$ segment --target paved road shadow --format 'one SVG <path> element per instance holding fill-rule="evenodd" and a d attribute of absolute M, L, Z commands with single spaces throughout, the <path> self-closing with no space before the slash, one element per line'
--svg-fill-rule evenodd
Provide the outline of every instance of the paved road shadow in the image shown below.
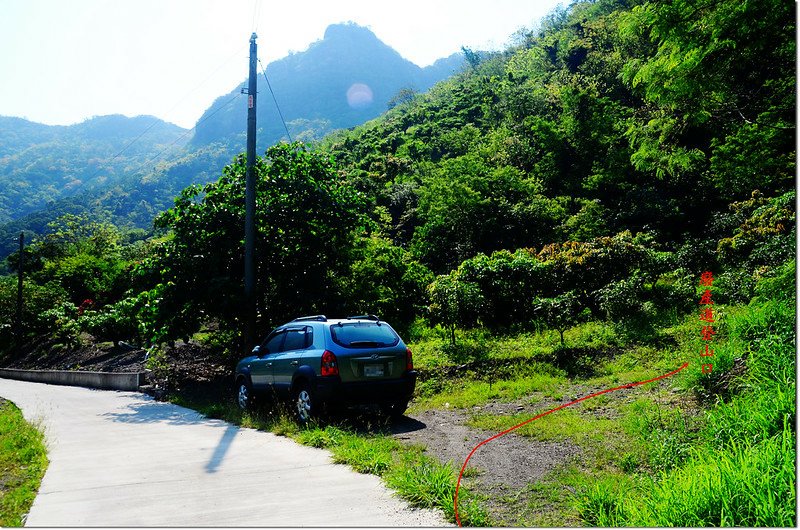
<path fill-rule="evenodd" d="M 195 411 L 167 403 L 152 401 L 141 401 L 127 404 L 123 410 L 101 414 L 101 416 L 115 422 L 130 423 L 166 423 L 172 425 L 195 425 L 215 420 L 210 420 Z"/>
<path fill-rule="evenodd" d="M 203 425 L 219 429 L 225 427 L 222 435 L 213 452 L 209 461 L 204 467 L 207 473 L 213 473 L 217 472 L 239 430 L 238 426 L 216 419 L 210 419 L 190 409 L 167 403 L 155 401 L 139 401 L 128 403 L 123 410 L 100 414 L 109 421 L 134 424 L 151 424 L 162 423 L 175 426 Z"/>
<path fill-rule="evenodd" d="M 238 427 L 229 424 L 225 430 L 214 451 L 211 458 L 205 467 L 206 472 L 211 473 L 216 473 L 239 430 Z"/>

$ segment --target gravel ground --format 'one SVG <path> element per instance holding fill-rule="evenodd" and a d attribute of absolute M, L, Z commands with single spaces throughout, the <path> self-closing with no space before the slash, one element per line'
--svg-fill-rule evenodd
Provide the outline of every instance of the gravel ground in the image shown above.
<path fill-rule="evenodd" d="M 542 442 L 508 433 L 480 447 L 469 461 L 469 466 L 479 470 L 477 481 L 487 486 L 503 486 L 514 489 L 520 489 L 538 480 L 564 462 L 580 453 L 580 448 L 568 442 Z M 425 445 L 427 453 L 434 456 L 443 462 L 451 461 L 459 468 L 475 446 L 497 433 L 475 429 L 466 426 L 468 415 L 467 411 L 446 409 L 425 411 L 403 419 L 394 423 L 392 429 L 394 437 L 405 442 Z"/>

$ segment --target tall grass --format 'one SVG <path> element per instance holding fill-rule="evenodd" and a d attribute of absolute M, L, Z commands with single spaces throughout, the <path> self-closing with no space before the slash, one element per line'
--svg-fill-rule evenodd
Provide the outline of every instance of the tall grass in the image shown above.
<path fill-rule="evenodd" d="M 714 451 L 707 447 L 699 448 L 690 462 L 655 485 L 646 501 L 644 511 L 633 514 L 633 519 L 641 524 L 654 524 L 658 526 L 761 526 L 772 527 L 793 526 L 795 522 L 795 437 L 789 428 L 777 435 L 755 444 L 733 442 L 722 451 Z"/>
<path fill-rule="evenodd" d="M 400 496 L 415 506 L 426 508 L 441 508 L 449 521 L 455 521 L 454 500 L 457 476 L 452 464 L 444 464 L 423 455 L 417 455 L 412 458 L 404 458 L 402 464 L 395 467 L 388 472 L 385 477 L 387 484 L 398 492 Z M 474 496 L 462 483 L 459 493 L 459 518 L 463 526 L 473 526 L 484 527 L 492 525 L 488 515 Z"/>
<path fill-rule="evenodd" d="M 795 426 L 796 412 L 795 393 L 796 361 L 793 293 L 779 292 L 773 286 L 786 286 L 785 277 L 756 292 L 771 294 L 753 300 L 748 306 L 721 311 L 721 340 L 716 346 L 714 372 L 702 375 L 697 368 L 684 376 L 683 383 L 699 388 L 702 395 L 715 401 L 705 414 L 705 426 L 682 443 L 684 450 L 667 459 L 673 463 L 656 476 L 627 483 L 605 478 L 584 486 L 575 498 L 575 504 L 585 522 L 602 526 L 794 526 L 796 514 L 796 437 Z M 655 425 L 645 409 L 636 422 L 629 422 L 628 428 L 649 444 L 651 451 L 665 447 L 665 442 L 656 433 L 671 430 L 682 438 L 687 432 Z M 784 266 L 786 274 L 795 269 Z"/>
<path fill-rule="evenodd" d="M 585 487 L 576 500 L 576 505 L 585 523 L 600 526 L 667 526 L 690 527 L 722 526 L 781 527 L 793 526 L 795 521 L 795 443 L 793 434 L 788 429 L 779 435 L 755 445 L 734 443 L 723 452 L 714 452 L 705 448 L 697 449 L 687 464 L 657 479 L 641 478 L 637 483 L 627 477 L 607 476 Z"/>
<path fill-rule="evenodd" d="M 48 463 L 42 431 L 25 421 L 19 409 L 8 401 L 0 400 L 0 527 L 16 527 L 23 526 L 25 517 L 33 502 Z"/>

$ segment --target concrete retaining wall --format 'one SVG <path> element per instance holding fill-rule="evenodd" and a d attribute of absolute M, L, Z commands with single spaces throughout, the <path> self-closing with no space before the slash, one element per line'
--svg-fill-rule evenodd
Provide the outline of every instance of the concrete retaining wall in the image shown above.
<path fill-rule="evenodd" d="M 0 369 L 0 378 L 4 378 L 27 381 L 72 386 L 77 386 L 109 390 L 115 390 L 138 391 L 139 387 L 144 384 L 144 372 L 122 373 L 95 372 L 83 371 L 32 370 L 9 369 Z"/>

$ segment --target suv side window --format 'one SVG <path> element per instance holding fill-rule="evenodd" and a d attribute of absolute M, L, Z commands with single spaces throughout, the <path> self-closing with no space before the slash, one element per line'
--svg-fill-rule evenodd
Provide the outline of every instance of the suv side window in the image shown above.
<path fill-rule="evenodd" d="M 308 340 L 310 337 L 310 328 L 306 327 L 299 328 L 291 328 L 286 331 L 286 339 L 282 349 L 282 351 L 289 351 L 303 349 L 307 347 L 309 343 Z"/>
<path fill-rule="evenodd" d="M 283 350 L 281 347 L 286 334 L 285 330 L 280 330 L 274 333 L 267 337 L 261 347 L 262 354 L 267 353 L 277 353 Z"/>

